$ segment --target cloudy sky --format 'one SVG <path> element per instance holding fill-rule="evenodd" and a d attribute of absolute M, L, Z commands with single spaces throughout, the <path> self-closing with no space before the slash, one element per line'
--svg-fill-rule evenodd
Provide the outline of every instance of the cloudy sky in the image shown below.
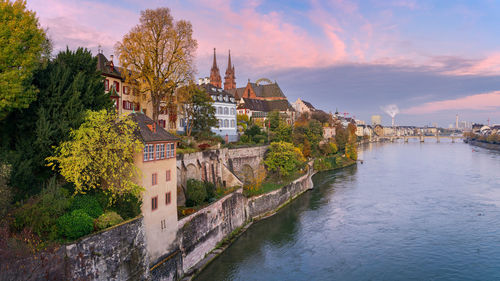
<path fill-rule="evenodd" d="M 219 68 L 223 74 L 227 68 L 227 51 L 231 48 L 232 60 L 236 70 L 237 86 L 243 87 L 249 79 L 253 81 L 263 77 L 276 80 L 291 101 L 301 98 L 326 111 L 338 110 L 368 121 L 373 114 L 383 114 L 383 123 L 390 124 L 390 119 L 380 108 L 395 103 L 401 111 L 396 118 L 398 124 L 427 125 L 437 122 L 441 127 L 454 123 L 456 113 L 463 120 L 486 123 L 488 118 L 494 123 L 500 122 L 500 2 L 491 0 L 459 1 L 366 0 L 362 1 L 320 0 L 246 1 L 214 0 L 189 1 L 124 0 L 120 1 L 28 0 L 28 7 L 36 12 L 43 27 L 47 27 L 56 49 L 83 46 L 91 49 L 95 54 L 100 44 L 107 56 L 113 53 L 113 47 L 138 21 L 141 10 L 159 7 L 170 7 L 175 18 L 192 21 L 195 37 L 198 41 L 197 60 L 198 77 L 208 76 L 212 59 L 213 48 L 217 48 Z"/>

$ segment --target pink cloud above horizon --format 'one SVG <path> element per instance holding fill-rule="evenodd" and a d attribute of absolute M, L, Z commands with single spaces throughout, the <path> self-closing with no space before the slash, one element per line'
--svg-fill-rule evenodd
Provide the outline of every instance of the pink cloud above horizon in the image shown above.
<path fill-rule="evenodd" d="M 500 91 L 494 91 L 492 92 L 477 94 L 459 98 L 425 103 L 420 105 L 408 108 L 401 111 L 402 114 L 419 115 L 428 114 L 443 111 L 453 110 L 457 111 L 462 110 L 482 110 L 480 111 L 494 110 L 500 108 Z"/>

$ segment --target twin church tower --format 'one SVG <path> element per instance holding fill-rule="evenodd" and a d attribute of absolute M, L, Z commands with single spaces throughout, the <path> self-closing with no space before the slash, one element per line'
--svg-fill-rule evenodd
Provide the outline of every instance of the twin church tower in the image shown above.
<path fill-rule="evenodd" d="M 235 69 L 231 62 L 231 55 L 229 50 L 228 65 L 225 73 L 224 80 L 224 90 L 236 89 L 235 73 Z M 216 50 L 214 47 L 214 52 L 213 63 L 210 74 L 210 83 L 216 87 L 221 88 L 222 88 L 222 81 L 218 66 L 217 67 L 216 56 Z"/>

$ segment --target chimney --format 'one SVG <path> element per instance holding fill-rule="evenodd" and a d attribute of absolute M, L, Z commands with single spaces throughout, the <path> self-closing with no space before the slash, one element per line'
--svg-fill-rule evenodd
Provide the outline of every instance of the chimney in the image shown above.
<path fill-rule="evenodd" d="M 110 55 L 110 61 L 113 62 L 114 55 Z"/>

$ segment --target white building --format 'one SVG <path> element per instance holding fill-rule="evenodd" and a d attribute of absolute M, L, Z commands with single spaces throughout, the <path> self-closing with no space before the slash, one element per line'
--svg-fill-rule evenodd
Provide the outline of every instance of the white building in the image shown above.
<path fill-rule="evenodd" d="M 222 89 L 206 83 L 200 85 L 204 90 L 205 88 L 206 93 L 210 95 L 214 102 L 213 105 L 216 109 L 216 113 L 215 115 L 218 121 L 218 127 L 212 127 L 211 131 L 224 138 L 228 142 L 234 142 L 238 141 L 237 124 L 236 99 L 233 96 Z"/>

